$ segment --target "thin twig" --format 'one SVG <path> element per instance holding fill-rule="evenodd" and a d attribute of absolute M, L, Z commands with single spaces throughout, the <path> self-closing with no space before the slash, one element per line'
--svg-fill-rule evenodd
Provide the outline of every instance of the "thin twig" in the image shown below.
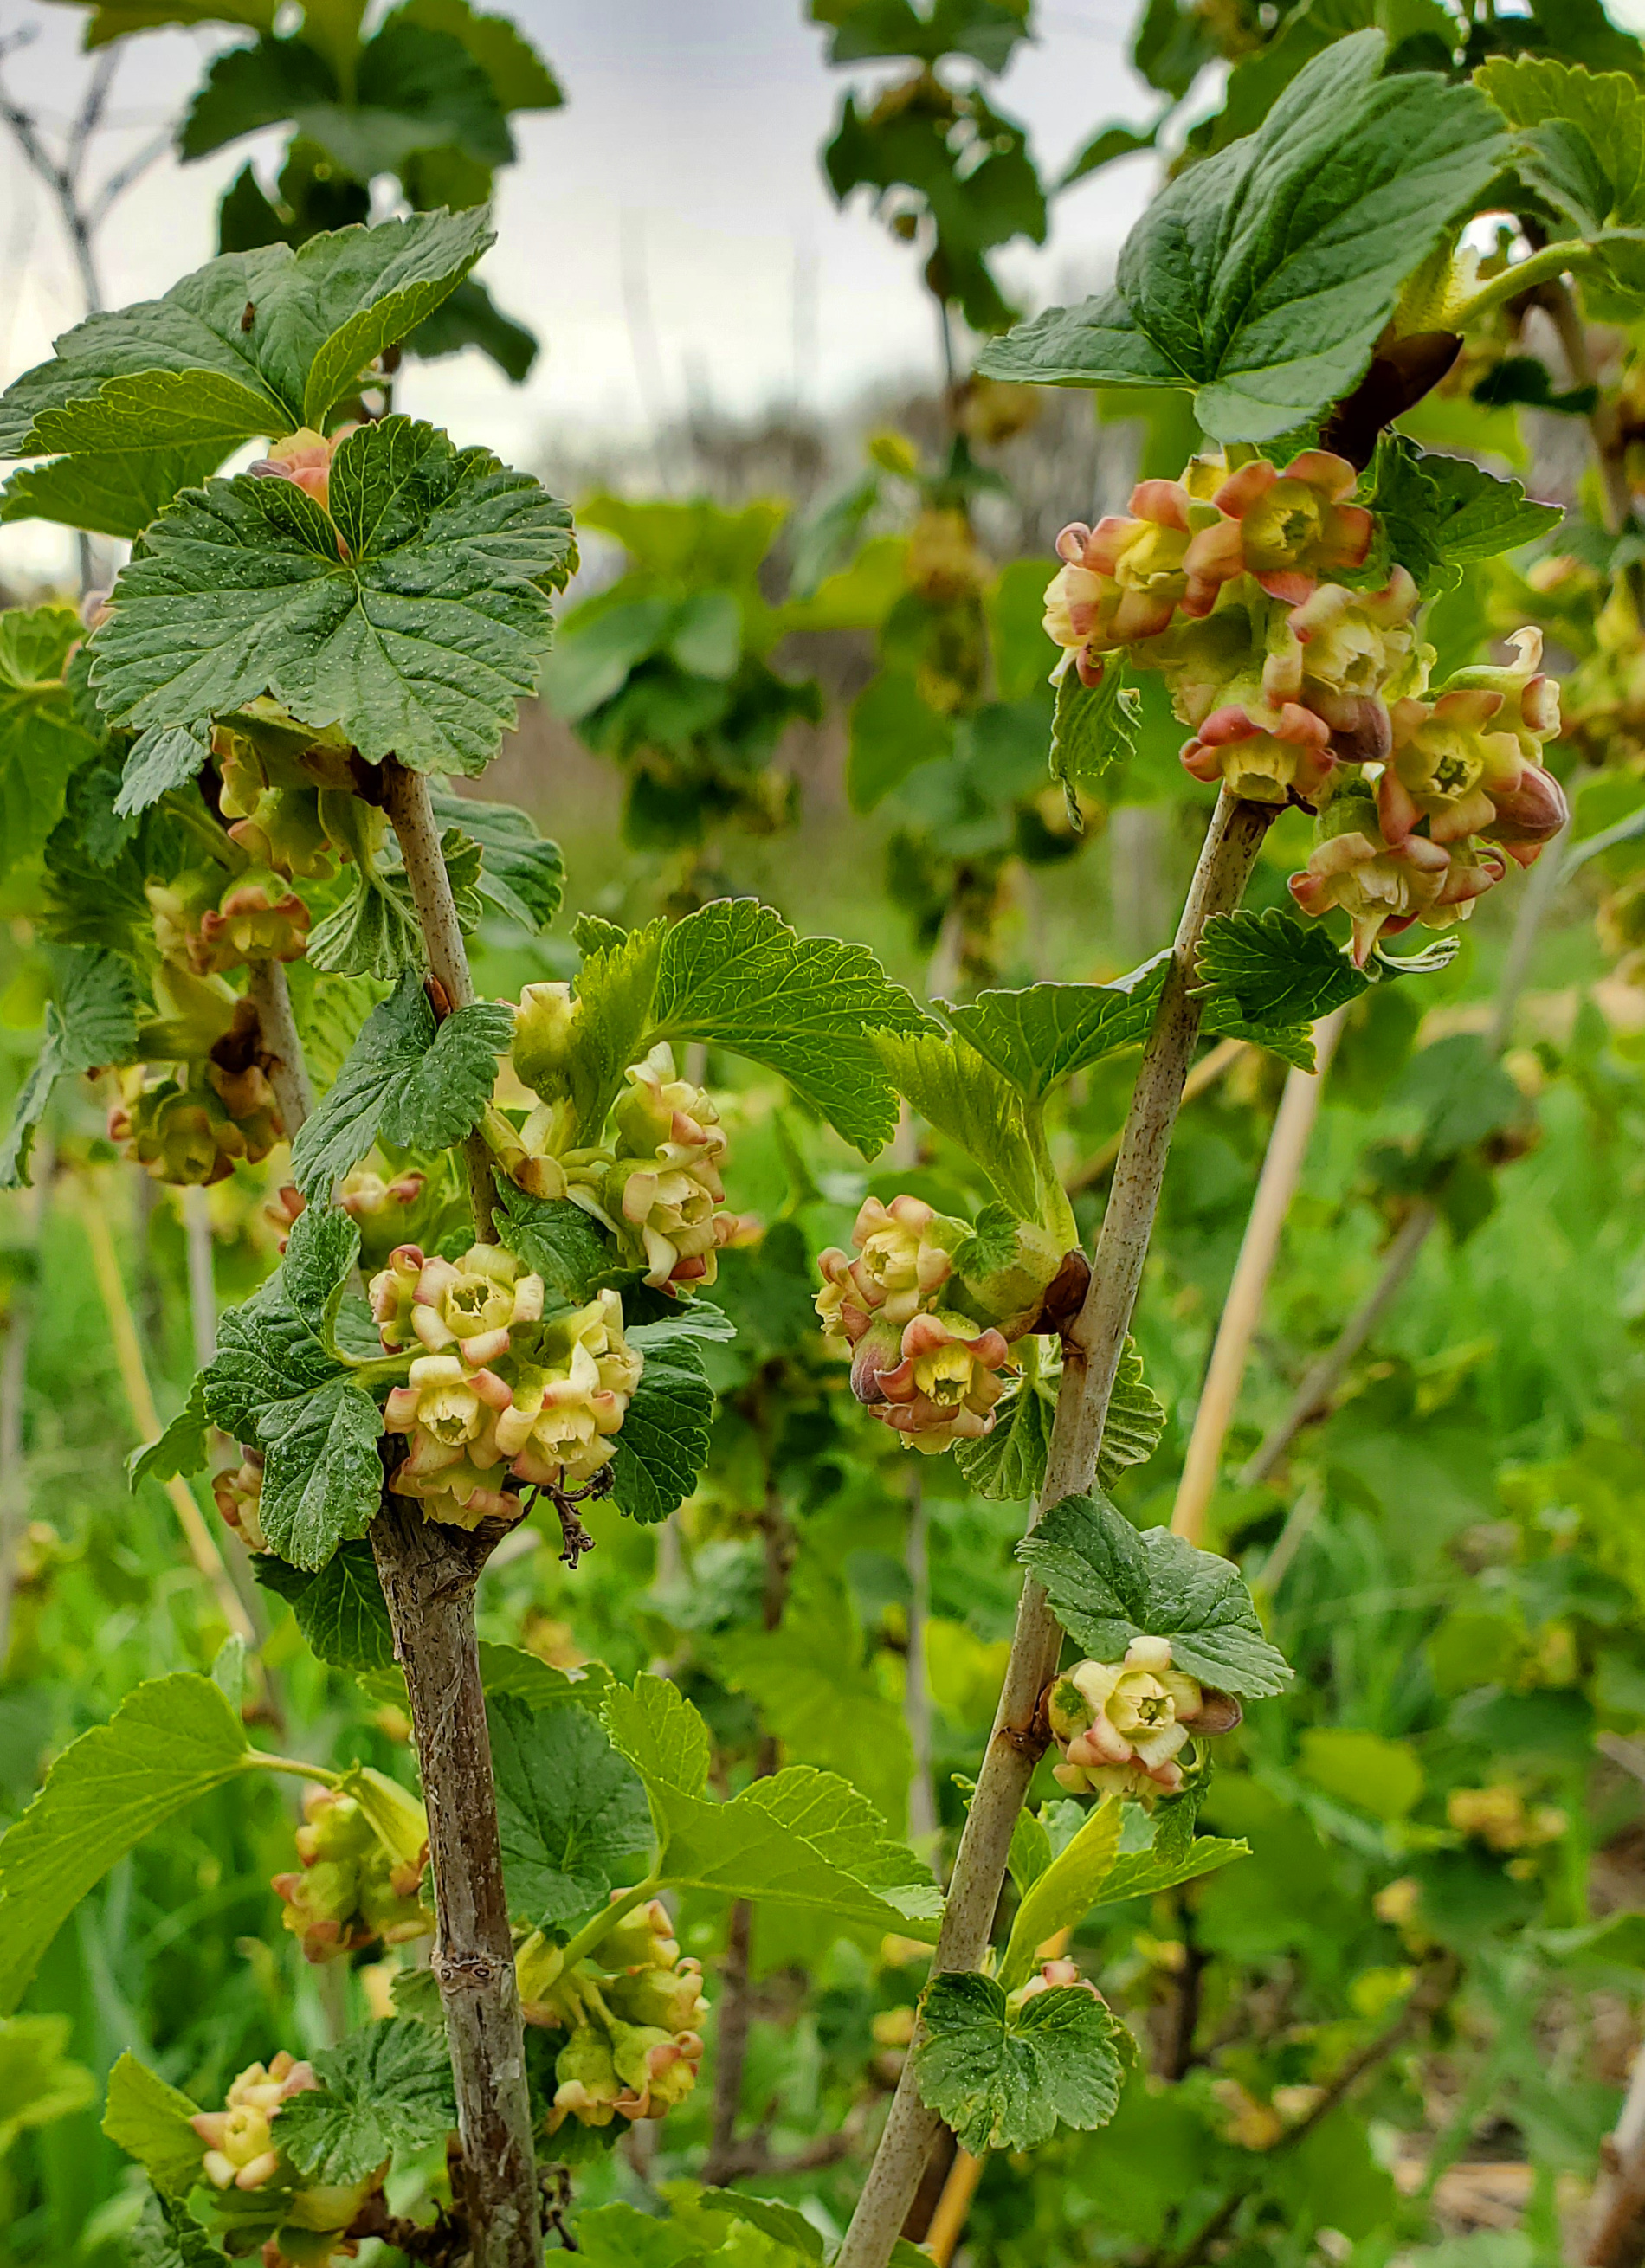
<path fill-rule="evenodd" d="M 1314 1025 L 1315 1069 L 1311 1073 L 1293 1066 L 1287 1078 L 1204 1383 L 1170 1523 L 1173 1531 L 1198 1545 L 1202 1539 L 1206 1515 L 1220 1472 L 1223 1448 L 1242 1388 L 1253 1338 L 1290 1205 L 1297 1189 L 1330 1064 L 1339 1039 L 1346 1010 L 1343 1006 Z"/>
<path fill-rule="evenodd" d="M 1141 1277 L 1187 1068 L 1199 1029 L 1201 1005 L 1194 994 L 1199 946 L 1207 918 L 1238 904 L 1274 812 L 1233 799 L 1221 795 L 1200 854 L 1135 1087 L 1084 1305 L 1065 1339 L 1064 1370 L 1041 1499 L 1033 1515 L 1092 1484 L 1107 1409 Z M 995 1725 L 962 1837 L 934 1960 L 934 1970 L 977 1970 L 988 1943 L 1014 1826 L 1044 1741 L 1036 1728 L 1041 1695 L 1060 1652 L 1061 1636 L 1041 1585 L 1025 1581 Z M 835 2268 L 885 2268 L 941 2123 L 920 2100 L 911 2053 Z"/>
<path fill-rule="evenodd" d="M 940 1828 L 932 1775 L 932 1714 L 928 1673 L 926 1632 L 930 1607 L 928 1536 L 929 1515 L 915 1460 L 911 1460 L 909 1522 L 905 1547 L 905 1564 L 910 1587 L 904 1672 L 904 1721 L 909 1735 L 912 1764 L 908 1808 L 908 1827 L 911 1840 L 918 1849 L 934 1838 Z"/>

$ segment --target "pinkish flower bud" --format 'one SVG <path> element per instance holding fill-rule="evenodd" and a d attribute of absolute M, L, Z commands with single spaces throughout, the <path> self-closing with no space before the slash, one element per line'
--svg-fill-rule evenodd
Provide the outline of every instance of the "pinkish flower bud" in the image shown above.
<path fill-rule="evenodd" d="M 211 1484 L 214 1500 L 221 1516 L 240 1536 L 249 1551 L 262 1552 L 269 1549 L 260 1517 L 264 1459 L 262 1452 L 248 1451 L 239 1467 L 217 1473 Z"/>
<path fill-rule="evenodd" d="M 1172 1668 L 1169 1640 L 1147 1636 L 1133 1638 L 1120 1663 L 1081 1662 L 1057 1678 L 1046 1697 L 1046 1718 L 1064 1759 L 1053 1771 L 1060 1784 L 1073 1793 L 1098 1791 L 1153 1800 L 1162 1793 L 1175 1793 L 1183 1785 L 1180 1755 L 1191 1735 L 1226 1729 L 1230 1721 L 1224 1695 L 1208 1695 L 1199 1681 Z"/>
<path fill-rule="evenodd" d="M 303 428 L 275 443 L 267 456 L 248 466 L 247 472 L 254 477 L 284 479 L 299 487 L 328 510 L 329 470 L 336 446 L 355 428 L 349 424 L 328 438 L 312 429 Z"/>

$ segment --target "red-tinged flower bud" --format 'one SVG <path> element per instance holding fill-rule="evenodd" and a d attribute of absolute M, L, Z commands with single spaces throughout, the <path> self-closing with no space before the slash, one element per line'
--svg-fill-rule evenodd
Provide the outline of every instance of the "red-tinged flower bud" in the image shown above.
<path fill-rule="evenodd" d="M 264 1459 L 262 1452 L 248 1451 L 239 1467 L 218 1473 L 212 1480 L 212 1493 L 218 1512 L 226 1523 L 237 1532 L 249 1550 L 262 1553 L 269 1549 L 260 1517 Z"/>
<path fill-rule="evenodd" d="M 1294 799 L 1311 806 L 1332 776 L 1336 767 L 1330 751 L 1330 730 L 1323 718 L 1293 702 L 1275 711 L 1264 704 L 1228 706 L 1214 712 L 1200 725 L 1198 737 L 1184 746 L 1180 755 L 1184 768 L 1194 777 L 1208 783 L 1222 782 L 1232 794 L 1251 801 L 1282 804 Z"/>
<path fill-rule="evenodd" d="M 642 1906 L 631 1910 L 615 1923 L 600 1943 L 600 1960 L 609 1969 L 669 1969 L 680 1959 L 672 1918 L 661 1899 L 653 1898 Z M 613 1902 L 625 1894 L 620 1889 L 610 1893 Z"/>
<path fill-rule="evenodd" d="M 1169 628 L 1178 611 L 1191 618 L 1209 615 L 1228 573 L 1194 563 L 1195 530 L 1216 520 L 1214 509 L 1193 499 L 1181 483 L 1155 478 L 1139 484 L 1131 497 L 1131 517 L 1109 516 L 1093 530 L 1081 522 L 1069 525 L 1059 536 L 1055 549 L 1065 564 L 1046 588 L 1044 627 L 1051 638 L 1073 656 L 1083 681 L 1093 684 L 1101 679 L 1100 653 L 1157 637 Z"/>
<path fill-rule="evenodd" d="M 626 1410 L 644 1370 L 643 1356 L 623 1336 L 621 1298 L 605 1288 L 586 1307 L 540 1327 L 531 1356 L 511 1360 L 513 1379 L 509 1406 L 498 1413 L 494 1431 L 497 1445 L 516 1477 L 538 1485 L 553 1484 L 568 1490 L 582 1486 L 610 1459 Z"/>
<path fill-rule="evenodd" d="M 1388 702 L 1421 690 L 1426 649 L 1418 649 L 1413 619 L 1420 597 L 1409 573 L 1398 567 L 1384 589 L 1367 594 L 1331 584 L 1321 585 L 1306 601 L 1287 611 L 1274 611 L 1268 626 L 1269 650 L 1263 671 L 1263 695 L 1271 704 L 1297 700 L 1324 718 L 1331 729 L 1331 750 L 1342 762 L 1362 762 L 1383 761 L 1392 743 Z"/>
<path fill-rule="evenodd" d="M 323 507 L 328 509 L 328 481 L 332 459 L 336 446 L 355 427 L 348 424 L 329 438 L 305 426 L 274 444 L 268 455 L 247 468 L 253 477 L 284 479 L 300 488 Z"/>
<path fill-rule="evenodd" d="M 1001 1334 L 955 1312 L 918 1314 L 903 1329 L 898 1363 L 878 1372 L 873 1413 L 899 1433 L 905 1445 L 926 1454 L 940 1453 L 959 1440 L 981 1439 L 992 1430 L 996 1405 L 1010 1373 L 1008 1344 Z"/>
<path fill-rule="evenodd" d="M 271 2127 L 281 2105 L 293 2095 L 319 2087 L 311 2066 L 281 2051 L 268 2067 L 257 2062 L 240 2073 L 229 2088 L 224 2111 L 196 2113 L 189 2123 L 206 2146 L 202 2166 L 206 2180 L 218 2190 L 254 2191 L 266 2185 L 279 2170 L 280 2160 Z"/>
<path fill-rule="evenodd" d="M 888 1206 L 872 1196 L 863 1202 L 852 1233 L 856 1259 L 833 1248 L 818 1256 L 826 1287 L 815 1300 L 826 1333 L 856 1343 L 875 1316 L 898 1329 L 920 1310 L 931 1305 L 952 1272 L 952 1254 L 970 1234 L 966 1223 L 940 1215 L 926 1202 L 902 1193 Z"/>
<path fill-rule="evenodd" d="M 1459 843 L 1491 823 L 1495 814 L 1494 794 L 1515 789 L 1526 765 L 1516 735 L 1495 728 L 1504 696 L 1495 689 L 1451 688 L 1429 703 L 1407 697 L 1393 704 L 1393 752 L 1379 782 L 1378 799 L 1383 836 L 1391 843 L 1402 842 L 1425 819 L 1430 840 L 1442 843 Z"/>
<path fill-rule="evenodd" d="M 1254 460 L 1230 475 L 1215 491 L 1214 504 L 1226 518 L 1197 534 L 1185 561 L 1191 571 L 1221 581 L 1241 572 L 1251 574 L 1269 597 L 1294 606 L 1310 599 L 1319 581 L 1331 571 L 1361 567 L 1368 556 L 1376 529 L 1370 512 L 1346 502 L 1356 484 L 1356 471 L 1346 460 L 1322 450 L 1302 452 L 1281 472 L 1265 460 Z"/>
<path fill-rule="evenodd" d="M 1007 1998 L 1007 2013 L 1014 2014 L 1029 2000 L 1053 1989 L 1081 1988 L 1101 2004 L 1103 1997 L 1095 1985 L 1082 1976 L 1076 1962 L 1067 1959 L 1055 1959 L 1044 1962 L 1039 1971 Z"/>

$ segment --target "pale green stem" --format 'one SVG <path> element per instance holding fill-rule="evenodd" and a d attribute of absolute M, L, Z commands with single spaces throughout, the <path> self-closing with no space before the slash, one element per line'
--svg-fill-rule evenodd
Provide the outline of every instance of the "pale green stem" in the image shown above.
<path fill-rule="evenodd" d="M 654 1875 L 635 1888 L 623 1893 L 581 1927 L 562 1949 L 563 1962 L 562 1975 L 570 1970 L 577 1962 L 592 1953 L 613 1927 L 637 1906 L 657 1895 L 662 1886 L 661 1878 Z"/>
<path fill-rule="evenodd" d="M 241 1760 L 240 1770 L 247 1771 L 262 1769 L 308 1780 L 335 1791 L 343 1787 L 344 1776 L 327 1768 L 306 1761 L 277 1756 L 256 1750 L 248 1750 Z"/>

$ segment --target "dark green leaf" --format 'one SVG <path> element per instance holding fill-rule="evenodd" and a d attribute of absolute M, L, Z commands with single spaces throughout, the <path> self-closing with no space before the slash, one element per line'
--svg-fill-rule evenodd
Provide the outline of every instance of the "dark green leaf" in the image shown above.
<path fill-rule="evenodd" d="M 34 1134 L 44 1117 L 56 1079 L 132 1061 L 137 1049 L 136 990 L 130 967 L 114 953 L 71 946 L 55 954 L 58 998 L 48 1005 L 42 1047 L 17 1097 L 11 1125 L 0 1147 L 0 1188 L 15 1188 L 26 1182 Z"/>
<path fill-rule="evenodd" d="M 869 1156 L 890 1138 L 896 1124 L 896 1098 L 865 1032 L 869 1025 L 911 1032 L 925 1021 L 906 992 L 886 978 L 876 959 L 861 946 L 827 938 L 800 938 L 770 909 L 751 899 L 714 901 L 669 928 L 661 942 L 652 1012 L 655 1032 L 673 1041 L 718 1043 L 779 1073 L 846 1138 Z"/>
<path fill-rule="evenodd" d="M 382 1470 L 377 1446 L 383 1431 L 380 1413 L 370 1395 L 346 1375 L 260 1417 L 257 1436 L 267 1452 L 259 1516 L 270 1549 L 299 1567 L 318 1571 L 328 1560 L 341 1541 L 363 1536 L 380 1506 Z"/>
<path fill-rule="evenodd" d="M 855 812 L 870 812 L 920 765 L 950 758 L 955 746 L 955 724 L 923 698 L 917 678 L 907 671 L 888 668 L 875 675 L 851 705 L 845 779 L 847 799 Z"/>
<path fill-rule="evenodd" d="M 483 861 L 477 886 L 480 895 L 500 914 L 534 935 L 545 929 L 560 906 L 564 892 L 564 865 L 558 844 L 542 837 L 528 814 L 513 807 L 449 794 L 436 789 L 431 796 L 436 822 L 443 828 L 458 828 L 480 847 Z"/>
<path fill-rule="evenodd" d="M 1365 495 L 1378 518 L 1383 550 L 1371 564 L 1384 577 L 1391 561 L 1404 565 L 1427 594 L 1457 587 L 1465 564 L 1515 549 L 1553 530 L 1564 517 L 1560 507 L 1529 501 L 1519 481 L 1497 478 L 1469 460 L 1421 451 L 1402 436 L 1387 435 L 1380 441 Z"/>
<path fill-rule="evenodd" d="M 218 2268 L 223 2256 L 183 2206 L 155 2195 L 149 2198 L 128 2242 L 127 2268 Z"/>
<path fill-rule="evenodd" d="M 1262 439 L 1287 431 L 1346 393 L 1360 377 L 1407 278 L 1501 169 L 1509 147 L 1489 106 L 1472 89 L 1420 71 L 1382 77 L 1388 44 L 1378 32 L 1361 32 L 1334 42 L 1295 79 L 1254 135 L 1178 175 L 1132 231 L 1120 254 L 1116 289 L 1075 310 L 1052 309 L 985 350 L 979 366 L 987 375 L 1044 384 L 1196 387 L 1200 425 L 1217 440 Z"/>
<path fill-rule="evenodd" d="M 139 534 L 180 483 L 200 475 L 248 438 L 317 426 L 373 357 L 437 306 L 491 241 L 484 210 L 454 214 L 440 212 L 316 236 L 295 252 L 283 243 L 222 256 L 182 280 L 163 298 L 93 316 L 57 341 L 54 357 L 18 379 L 0 403 L 0 456 L 72 456 L 82 464 L 69 492 L 54 495 L 50 475 L 26 473 L 34 509 L 120 535 Z M 85 501 L 100 515 L 81 523 L 75 506 Z"/>
<path fill-rule="evenodd" d="M 644 1525 L 665 1520 L 696 1487 L 708 1455 L 714 1398 L 705 1375 L 697 1333 L 672 1318 L 630 1329 L 626 1336 L 645 1354 L 645 1367 L 615 1441 L 612 1498 L 620 1509 Z"/>
<path fill-rule="evenodd" d="M 1027 2000 L 1014 2014 L 1007 2014 L 1006 1992 L 993 1980 L 975 1973 L 950 1971 L 936 1977 L 922 2003 L 926 2037 L 914 2051 L 914 2071 L 921 2098 L 952 2128 L 962 2146 L 973 2154 L 1033 2148 L 1049 2139 L 1059 2122 L 1081 2131 L 1103 2126 L 1115 2113 L 1124 2075 L 1119 2027 L 1103 2002 L 1082 1986 L 1055 1986 Z"/>
<path fill-rule="evenodd" d="M 323 1204 L 310 1204 L 293 1224 L 281 1265 L 281 1279 L 292 1308 L 316 1336 L 330 1345 L 337 1308 L 360 1250 L 360 1231 L 350 1214 Z"/>
<path fill-rule="evenodd" d="M 301 2174 L 321 2183 L 344 2183 L 365 2179 L 397 2152 L 414 2153 L 442 2139 L 455 2125 L 450 2062 L 443 2038 L 413 2019 L 395 2018 L 370 2026 L 337 2047 L 311 2058 L 321 2088 L 289 2097 L 278 2111 L 277 2142 Z"/>
<path fill-rule="evenodd" d="M 477 772 L 495 755 L 521 698 L 532 692 L 552 633 L 548 589 L 562 586 L 574 562 L 569 513 L 535 482 L 478 447 L 460 451 L 433 427 L 394 416 L 359 428 L 337 447 L 329 480 L 331 516 L 292 482 L 244 475 L 186 493 L 155 522 L 113 591 L 111 615 L 92 639 L 92 681 L 106 714 L 140 736 L 131 763 L 181 730 L 203 738 L 210 722 L 267 692 L 302 720 L 337 724 L 369 762 L 394 756 L 417 770 Z"/>
<path fill-rule="evenodd" d="M 251 1565 L 259 1583 L 291 1603 L 299 1629 L 318 1659 L 341 1669 L 368 1672 L 388 1669 L 395 1660 L 392 1629 L 370 1544 L 362 1541 L 344 1542 L 318 1572 L 307 1572 L 268 1552 L 253 1555 Z"/>
<path fill-rule="evenodd" d="M 1051 1509 L 1016 1554 L 1045 1587 L 1059 1621 L 1091 1657 L 1109 1662 L 1121 1659 L 1132 1638 L 1145 1634 L 1170 1639 L 1173 1666 L 1228 1693 L 1258 1699 L 1281 1691 L 1292 1675 L 1282 1657 L 1264 1637 L 1255 1608 L 1237 1567 L 1160 1527 L 1139 1531 L 1104 1497 L 1066 1498 Z"/>
<path fill-rule="evenodd" d="M 507 1007 L 483 1002 L 458 1010 L 438 1026 L 417 971 L 404 974 L 394 995 L 373 1009 L 332 1087 L 300 1131 L 293 1148 L 293 1179 L 306 1197 L 328 1194 L 332 1184 L 358 1161 L 380 1137 L 395 1146 L 427 1151 L 450 1147 L 479 1121 L 495 1084 L 498 1057 L 506 1052 L 513 1035 L 512 1012 Z"/>
<path fill-rule="evenodd" d="M 1067 668 L 1058 681 L 1049 761 L 1051 774 L 1063 784 L 1069 823 L 1076 833 L 1083 832 L 1083 819 L 1076 790 L 1095 787 L 1114 763 L 1134 755 L 1140 711 L 1140 694 L 1125 684 L 1120 659 L 1110 657 L 1098 686 L 1088 688 L 1073 668 Z"/>
<path fill-rule="evenodd" d="M 497 1208 L 502 1240 L 532 1272 L 542 1275 L 550 1300 L 569 1308 L 585 1306 L 603 1286 L 624 1287 L 637 1279 L 639 1270 L 619 1264 L 609 1236 L 579 1207 L 567 1200 L 535 1200 L 501 1176 L 498 1182 Z"/>
<path fill-rule="evenodd" d="M 1065 1079 L 1147 1037 L 1170 957 L 1165 954 L 1109 984 L 1040 983 L 1021 991 L 983 991 L 970 1004 L 947 1010 L 950 1021 L 970 1044 L 1032 1101 L 1039 1101 Z"/>
<path fill-rule="evenodd" d="M 1027 1131 L 1022 1099 L 1014 1086 L 966 1041 L 927 1025 L 924 1029 L 875 1030 L 870 1039 L 893 1085 L 930 1125 L 958 1144 L 985 1171 L 1006 1206 L 1017 1217 L 1038 1219 L 1042 1203 L 1038 1166 Z"/>
<path fill-rule="evenodd" d="M 208 1459 L 210 1429 L 199 1377 L 192 1382 L 188 1401 L 156 1440 L 133 1451 L 126 1462 L 129 1484 L 134 1490 L 144 1477 L 163 1482 L 173 1477 L 192 1476 L 203 1470 Z"/>
<path fill-rule="evenodd" d="M 1017 43 L 1029 35 L 1026 0 L 935 0 L 921 10 L 910 0 L 810 0 L 809 18 L 832 29 L 827 60 L 837 65 L 875 58 L 908 56 L 931 64 L 948 53 L 968 55 L 989 72 L 1002 71 Z"/>
<path fill-rule="evenodd" d="M 63 673 L 70 650 L 85 634 L 77 615 L 71 608 L 14 608 L 0 614 L 0 874 L 36 856 L 62 814 L 70 776 L 97 753 L 97 740 L 77 717 Z"/>
<path fill-rule="evenodd" d="M 1279 908 L 1260 913 L 1247 910 L 1212 917 L 1206 925 L 1198 955 L 1199 994 L 1207 1004 L 1204 1028 L 1268 1047 L 1310 1071 L 1314 1058 L 1309 1027 L 1317 1020 L 1356 998 L 1368 983 L 1321 925 L 1303 923 Z"/>
<path fill-rule="evenodd" d="M 636 1772 L 589 1710 L 565 1704 L 537 1710 L 517 1696 L 491 1692 L 487 1698 L 505 1867 L 511 1911 L 530 1927 L 552 1928 L 602 1906 L 613 1890 L 641 1874 L 654 1838 L 645 1790 Z"/>

